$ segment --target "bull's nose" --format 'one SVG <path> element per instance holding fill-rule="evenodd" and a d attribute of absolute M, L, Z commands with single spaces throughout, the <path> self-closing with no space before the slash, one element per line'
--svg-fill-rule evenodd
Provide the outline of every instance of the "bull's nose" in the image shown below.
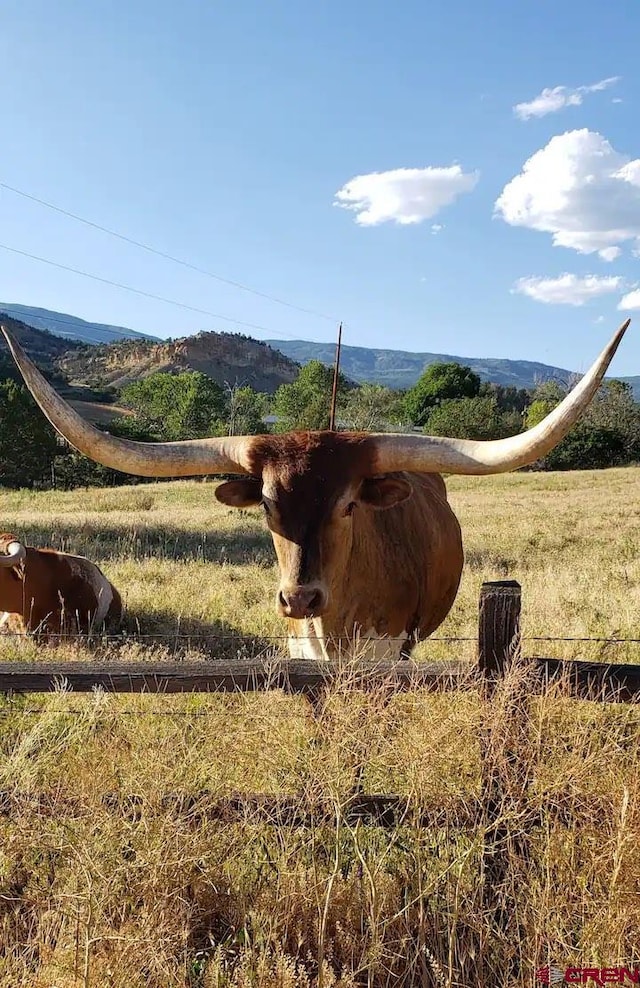
<path fill-rule="evenodd" d="M 296 587 L 290 589 L 286 588 L 279 591 L 278 600 L 279 609 L 284 616 L 296 619 L 320 616 L 326 606 L 326 595 L 320 587 Z"/>

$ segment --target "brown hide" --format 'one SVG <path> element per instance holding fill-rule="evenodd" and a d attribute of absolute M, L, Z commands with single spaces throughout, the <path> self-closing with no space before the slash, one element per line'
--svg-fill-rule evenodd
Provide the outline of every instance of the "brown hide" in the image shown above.
<path fill-rule="evenodd" d="M 46 635 L 54 635 L 80 632 L 85 633 L 90 630 L 100 604 L 99 597 L 101 583 L 105 592 L 111 591 L 112 598 L 105 617 L 105 623 L 118 623 L 122 616 L 122 604 L 120 594 L 94 563 L 85 558 L 45 548 L 26 547 L 26 559 L 15 568 L 0 568 L 0 617 L 5 611 L 10 615 L 4 630 L 36 632 Z M 0 535 L 0 553 L 6 553 L 8 544 L 20 541 L 16 536 L 6 533 Z"/>
<path fill-rule="evenodd" d="M 431 635 L 446 617 L 456 597 L 463 567 L 463 551 L 459 524 L 447 501 L 444 482 L 439 475 L 403 474 L 413 491 L 407 500 L 387 510 L 357 509 L 353 516 L 353 546 L 343 583 L 344 603 L 339 607 L 340 594 L 335 595 L 337 624 L 346 627 L 357 626 L 394 637 L 404 633 L 415 641 Z M 345 606 L 347 599 L 351 603 L 348 611 Z"/>
<path fill-rule="evenodd" d="M 447 501 L 445 484 L 440 475 L 403 473 L 376 476 L 375 450 L 365 434 L 298 433 L 279 437 L 257 437 L 251 442 L 252 478 L 221 484 L 216 493 L 221 502 L 238 506 L 263 503 L 280 566 L 279 613 L 288 618 L 291 635 L 306 638 L 309 634 L 309 619 L 314 619 L 315 634 L 326 639 L 373 635 L 406 639 L 405 655 L 413 641 L 430 635 L 447 616 L 457 593 L 463 561 L 460 527 Z"/>

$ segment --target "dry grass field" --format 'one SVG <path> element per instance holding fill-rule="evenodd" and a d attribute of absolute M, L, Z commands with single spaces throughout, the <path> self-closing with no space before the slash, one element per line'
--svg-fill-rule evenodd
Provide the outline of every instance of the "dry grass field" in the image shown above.
<path fill-rule="evenodd" d="M 242 695 L 145 696 L 56 694 L 0 698 L 0 987 L 5 988 L 263 988 L 534 984 L 534 970 L 541 965 L 607 966 L 640 963 L 640 711 L 637 706 L 569 701 L 558 690 L 531 701 L 524 761 L 530 785 L 504 812 L 513 839 L 506 843 L 512 914 L 509 933 L 501 936 L 483 910 L 481 888 L 480 738 L 498 764 L 511 740 L 504 729 L 509 683 L 487 710 L 471 688 L 441 695 L 364 693 L 349 684 L 348 670 L 314 711 L 305 699 L 276 692 Z M 31 541 L 85 553 L 98 562 L 122 592 L 128 608 L 127 629 L 145 639 L 50 648 L 8 638 L 0 643 L 0 661 L 118 657 L 122 660 L 246 656 L 272 648 L 283 631 L 273 609 L 276 576 L 270 539 L 258 511 L 235 512 L 216 503 L 213 483 L 184 482 L 66 493 L 0 492 L 0 526 Z M 463 526 L 467 563 L 457 604 L 436 637 L 474 638 L 480 583 L 509 576 L 522 582 L 524 638 L 640 637 L 640 469 L 449 480 L 449 494 Z M 335 819 L 304 829 L 260 822 L 219 823 L 162 796 L 207 792 L 211 801 L 237 791 L 289 794 L 330 802 Z M 343 809 L 357 779 L 365 792 L 400 793 L 441 814 L 440 826 L 420 829 L 411 815 L 391 831 L 347 822 Z M 525 653 L 640 663 L 640 645 L 524 640 Z M 474 658 L 473 642 L 431 641 L 418 648 L 417 658 Z M 532 842 L 529 860 L 518 857 L 517 835 L 526 829 Z M 218 647 L 199 635 L 225 635 Z M 125 797 L 138 796 L 135 813 Z"/>

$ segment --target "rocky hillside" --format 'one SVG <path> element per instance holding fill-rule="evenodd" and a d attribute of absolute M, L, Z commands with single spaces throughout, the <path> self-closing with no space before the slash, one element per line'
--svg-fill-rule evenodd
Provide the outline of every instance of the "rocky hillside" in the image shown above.
<path fill-rule="evenodd" d="M 84 345 L 71 342 L 45 331 L 41 331 L 0 313 L 0 324 L 6 326 L 42 371 L 59 386 L 63 379 L 58 368 L 58 362 L 64 354 L 84 349 Z M 11 378 L 22 381 L 21 375 L 12 358 L 3 336 L 0 333 L 0 380 Z"/>
<path fill-rule="evenodd" d="M 73 384 L 97 388 L 110 387 L 115 389 L 156 372 L 201 371 L 222 385 L 226 383 L 252 386 L 256 390 L 272 393 L 281 383 L 288 383 L 295 379 L 299 368 L 291 359 L 260 341 L 236 334 L 205 332 L 170 342 L 156 342 L 137 340 L 123 340 L 116 343 L 70 350 L 57 360 L 57 366 Z"/>
<path fill-rule="evenodd" d="M 6 326 L 35 362 L 44 369 L 51 370 L 62 355 L 70 351 L 76 351 L 85 349 L 83 344 L 75 343 L 46 331 L 36 329 L 1 312 L 0 313 L 0 324 Z M 13 363 L 3 336 L 0 343 L 0 359 L 4 360 L 8 358 Z"/>
<path fill-rule="evenodd" d="M 158 371 L 175 373 L 190 370 L 201 371 L 223 385 L 227 382 L 251 385 L 254 389 L 273 393 L 280 384 L 294 381 L 299 369 L 298 365 L 282 354 L 259 341 L 233 334 L 204 333 L 172 342 L 156 342 L 136 339 L 101 345 L 78 343 L 32 327 L 0 313 L 0 322 L 7 327 L 53 384 L 86 417 L 102 425 L 123 411 L 119 408 L 106 406 L 104 402 L 113 402 L 118 389 L 125 384 Z M 0 344 L 0 381 L 10 377 L 22 383 L 21 376 L 2 337 Z"/>

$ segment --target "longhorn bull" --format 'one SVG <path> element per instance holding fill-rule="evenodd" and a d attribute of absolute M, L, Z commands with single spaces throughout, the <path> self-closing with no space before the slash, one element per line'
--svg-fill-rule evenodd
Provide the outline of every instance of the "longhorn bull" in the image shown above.
<path fill-rule="evenodd" d="M 291 657 L 332 657 L 337 646 L 362 637 L 370 641 L 369 652 L 408 655 L 413 643 L 430 635 L 446 617 L 455 599 L 464 563 L 460 527 L 448 501 L 441 473 L 481 475 L 511 471 L 543 457 L 572 429 L 594 396 L 630 321 L 625 322 L 580 382 L 541 423 L 520 435 L 493 441 L 477 441 L 416 435 L 312 432 L 270 436 L 229 437 L 151 444 L 111 437 L 84 421 L 49 385 L 5 328 L 5 336 L 26 383 L 50 422 L 80 452 L 109 467 L 136 475 L 172 477 L 229 473 L 243 475 L 216 488 L 217 499 L 235 507 L 262 505 L 275 547 L 280 573 L 276 610 L 288 620 Z"/>

